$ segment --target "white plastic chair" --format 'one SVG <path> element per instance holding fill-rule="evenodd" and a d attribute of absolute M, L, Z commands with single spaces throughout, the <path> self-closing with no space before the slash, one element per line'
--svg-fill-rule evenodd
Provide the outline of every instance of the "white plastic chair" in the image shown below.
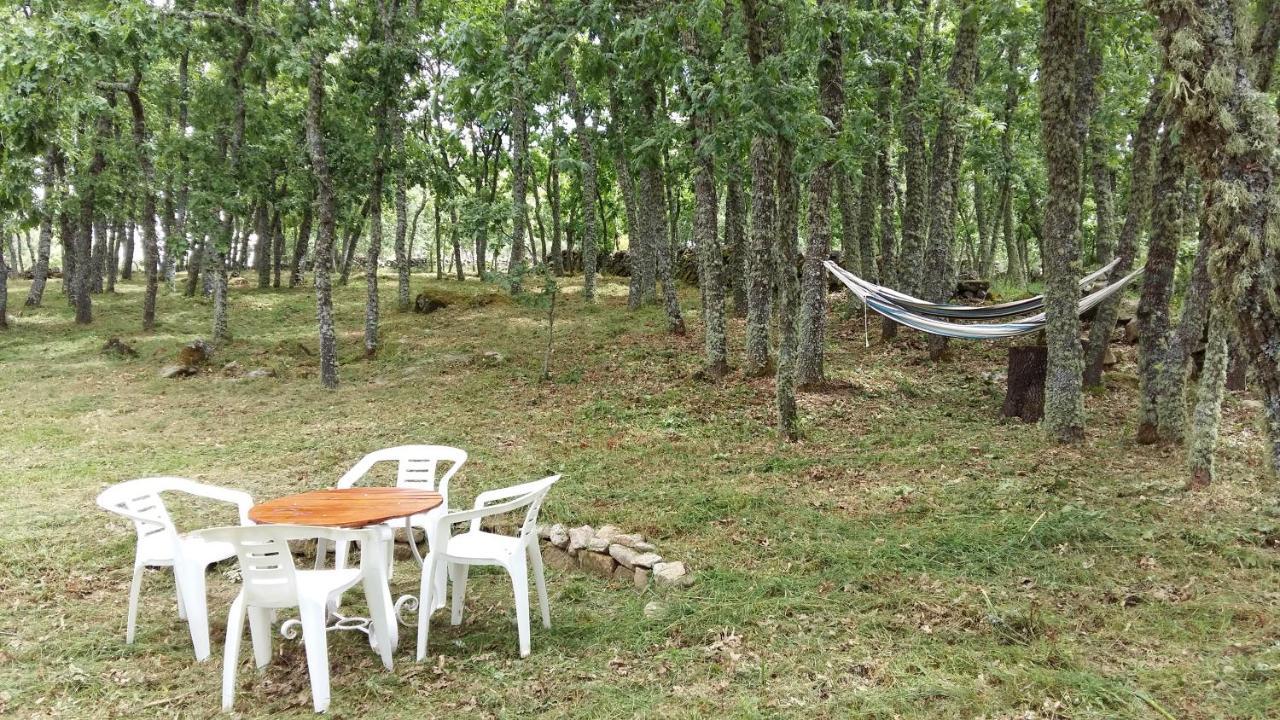
<path fill-rule="evenodd" d="M 536 528 L 541 503 L 559 475 L 540 480 L 482 493 L 477 497 L 472 510 L 451 513 L 438 517 L 433 535 L 436 539 L 423 570 L 420 592 L 421 598 L 418 623 L 417 661 L 426 658 L 430 614 L 438 605 L 435 593 L 440 592 L 446 571 L 453 583 L 451 625 L 461 624 L 469 567 L 473 565 L 496 565 L 504 568 L 511 578 L 516 611 L 520 656 L 527 657 L 530 652 L 528 573 L 533 571 L 543 626 L 550 629 L 549 603 L 546 589 L 543 563 Z M 482 518 L 510 513 L 527 507 L 520 529 L 514 537 L 481 530 Z M 451 536 L 452 525 L 469 521 L 469 531 L 455 536 Z"/>
<path fill-rule="evenodd" d="M 102 491 L 96 501 L 101 508 L 132 520 L 137 534 L 137 544 L 128 606 L 126 642 L 132 644 L 135 638 L 137 614 L 142 577 L 145 567 L 170 567 L 174 569 L 179 617 L 187 620 L 197 660 L 204 661 L 210 656 L 205 579 L 208 565 L 234 556 L 234 550 L 229 544 L 211 542 L 196 535 L 178 533 L 159 494 L 166 492 L 178 492 L 237 505 L 241 524 L 252 525 L 248 513 L 254 502 L 249 494 L 241 491 L 209 485 L 178 477 L 152 477 L 123 482 Z"/>
<path fill-rule="evenodd" d="M 407 521 L 403 518 L 386 521 L 386 525 L 393 528 L 421 528 L 426 535 L 427 545 L 431 547 L 434 521 L 447 512 L 449 481 L 461 468 L 468 458 L 467 452 L 458 448 L 436 445 L 406 445 L 379 450 L 368 454 L 338 480 L 336 488 L 351 488 L 364 479 L 375 465 L 382 462 L 397 462 L 396 487 L 436 491 L 443 497 L 443 503 L 433 510 L 412 516 Z M 335 549 L 335 567 L 343 567 L 346 555 L 346 543 L 338 543 Z M 423 559 L 410 532 L 409 543 L 417 564 L 422 565 Z M 441 474 L 441 467 L 444 463 L 449 465 Z"/>
<path fill-rule="evenodd" d="M 224 654 L 222 708 L 224 712 L 232 711 L 241 638 L 247 614 L 256 665 L 261 670 L 271 659 L 271 622 L 275 609 L 298 607 L 315 711 L 324 713 L 330 702 L 329 668 L 327 646 L 328 605 L 346 590 L 363 581 L 372 627 L 372 643 L 387 670 L 392 668 L 392 652 L 398 640 L 386 574 L 385 550 L 391 533 L 387 527 L 345 529 L 288 525 L 263 525 L 252 527 L 229 527 L 206 530 L 198 533 L 209 541 L 231 544 L 239 558 L 243 587 L 230 608 Z M 361 544 L 359 568 L 306 570 L 296 569 L 288 541 L 314 539 Z"/>

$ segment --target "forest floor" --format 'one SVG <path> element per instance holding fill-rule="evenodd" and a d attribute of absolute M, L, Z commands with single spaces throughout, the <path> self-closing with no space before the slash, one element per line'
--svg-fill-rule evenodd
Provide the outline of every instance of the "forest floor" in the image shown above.
<path fill-rule="evenodd" d="M 627 312 L 624 285 L 607 279 L 598 307 L 584 306 L 572 281 L 563 282 L 550 382 L 540 382 L 546 309 L 523 303 L 459 304 L 427 316 L 394 311 L 394 278 L 383 280 L 383 348 L 376 361 L 362 361 L 363 283 L 336 291 L 343 385 L 327 392 L 317 382 L 313 292 L 234 290 L 230 318 L 234 341 L 217 351 L 209 372 L 176 381 L 157 376 L 183 344 L 208 333 L 208 304 L 161 292 L 156 332 L 139 333 L 141 290 L 136 281 L 95 302 L 96 323 L 77 328 L 55 281 L 43 309 L 23 313 L 0 339 L 0 717 L 217 717 L 226 608 L 237 589 L 223 564 L 209 578 L 214 659 L 196 665 L 185 625 L 177 619 L 171 572 L 146 574 L 136 645 L 123 643 L 134 531 L 94 505 L 94 495 L 111 483 L 145 475 L 178 475 L 248 490 L 258 499 L 329 486 L 367 450 L 417 441 L 462 446 L 473 458 L 452 484 L 453 506 L 466 506 L 477 491 L 561 472 L 542 514 L 545 522 L 618 526 L 653 537 L 663 555 L 687 561 L 698 579 L 690 589 L 638 592 L 580 573 L 549 569 L 553 629 L 534 624 L 532 657 L 518 659 L 508 583 L 498 574 L 474 574 L 461 628 L 435 615 L 430 663 L 414 664 L 412 632 L 402 636 L 393 673 L 383 670 L 359 633 L 330 634 L 334 718 L 462 717 L 1275 718 L 1280 700 L 1280 493 L 1265 476 L 1253 411 L 1238 395 L 1226 400 L 1220 484 L 1188 495 L 1180 449 L 1134 445 L 1134 348 L 1126 346 L 1106 390 L 1088 396 L 1088 444 L 1056 448 L 1037 427 L 1000 421 L 1004 347 L 957 343 L 953 362 L 930 365 L 916 336 L 881 345 L 874 318 L 866 349 L 861 312 L 832 322 L 827 371 L 837 388 L 800 397 L 804 441 L 783 447 L 774 440 L 772 382 L 733 375 L 718 385 L 697 380 L 701 348 L 695 288 L 684 293 L 691 335 L 667 337 L 658 308 Z M 242 715 L 312 716 L 301 644 L 277 639 L 275 661 L 261 676 L 242 666 L 235 706 Z M 274 378 L 236 379 L 219 371 L 229 362 L 275 370 Z M 478 283 L 435 282 L 416 275 L 413 283 L 470 295 L 491 291 Z M 98 351 L 114 335 L 134 345 L 141 357 L 117 360 Z M 416 567 L 402 558 L 394 578 L 397 594 L 417 587 Z M 222 522 L 209 508 L 185 506 L 179 524 Z M 10 311 L 19 314 L 27 283 L 10 283 Z M 742 321 L 732 321 L 732 358 L 741 357 Z M 475 361 L 492 350 L 502 362 Z"/>

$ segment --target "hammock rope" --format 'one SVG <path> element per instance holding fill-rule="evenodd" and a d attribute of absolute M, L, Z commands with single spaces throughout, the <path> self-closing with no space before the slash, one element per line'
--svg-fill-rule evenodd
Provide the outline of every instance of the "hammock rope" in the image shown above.
<path fill-rule="evenodd" d="M 927 317 L 911 311 L 880 297 L 865 286 L 865 282 L 848 272 L 831 261 L 826 261 L 823 266 L 863 302 L 864 306 L 898 323 L 926 333 L 955 339 L 986 340 L 1011 338 L 1034 333 L 1043 329 L 1046 324 L 1044 312 L 1018 321 L 1001 323 L 984 323 L 964 324 Z M 1142 274 L 1142 270 L 1138 269 L 1118 281 L 1080 299 L 1077 309 L 1078 314 L 1084 314 L 1120 291 L 1135 278 Z"/>

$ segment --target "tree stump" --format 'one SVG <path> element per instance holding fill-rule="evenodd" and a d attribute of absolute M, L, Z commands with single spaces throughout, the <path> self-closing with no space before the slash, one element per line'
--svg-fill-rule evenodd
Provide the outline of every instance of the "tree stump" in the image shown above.
<path fill-rule="evenodd" d="M 1028 424 L 1041 421 L 1044 412 L 1045 386 L 1047 363 L 1047 346 L 1011 346 L 1008 352 L 1007 391 L 1002 410 L 1003 417 L 1018 417 Z"/>

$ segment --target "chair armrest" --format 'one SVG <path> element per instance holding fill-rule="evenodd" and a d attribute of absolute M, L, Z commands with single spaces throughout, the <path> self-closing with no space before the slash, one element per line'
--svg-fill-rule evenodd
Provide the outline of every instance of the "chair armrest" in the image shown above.
<path fill-rule="evenodd" d="M 437 519 L 435 538 L 439 539 L 451 536 L 451 526 L 470 521 L 473 530 L 478 528 L 480 520 L 486 517 L 506 514 L 527 506 L 534 500 L 526 495 L 502 503 L 486 506 L 478 506 L 472 510 L 460 511 L 446 514 Z"/>
<path fill-rule="evenodd" d="M 188 494 L 236 505 L 239 512 L 240 520 L 242 525 L 253 525 L 247 514 L 254 504 L 253 498 L 249 493 L 234 489 L 189 481 L 174 489 Z"/>
<path fill-rule="evenodd" d="M 554 475 L 546 478 L 499 489 L 485 491 L 477 495 L 473 509 L 479 509 L 494 501 L 520 496 L 533 492 L 553 483 L 559 479 L 560 475 Z"/>

